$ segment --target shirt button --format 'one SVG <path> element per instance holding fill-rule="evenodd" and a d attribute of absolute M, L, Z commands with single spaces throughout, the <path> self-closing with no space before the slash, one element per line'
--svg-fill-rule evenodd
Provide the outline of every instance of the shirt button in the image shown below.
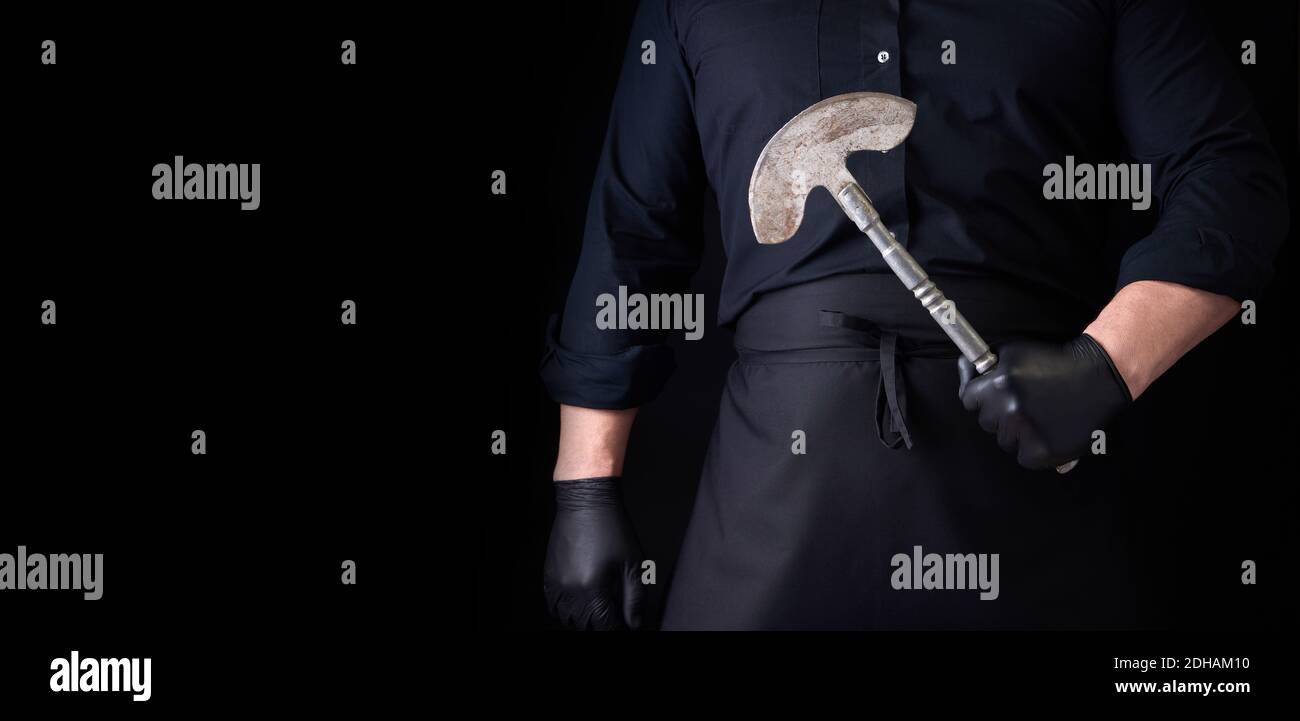
<path fill-rule="evenodd" d="M 882 64 L 887 62 L 890 58 L 890 54 L 886 51 L 883 50 L 878 53 L 877 58 L 878 62 Z"/>

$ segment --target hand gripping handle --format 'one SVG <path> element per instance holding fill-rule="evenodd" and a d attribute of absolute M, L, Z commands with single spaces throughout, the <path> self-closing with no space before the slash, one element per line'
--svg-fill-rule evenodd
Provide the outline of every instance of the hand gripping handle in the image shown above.
<path fill-rule="evenodd" d="M 954 343 L 962 354 L 982 376 L 997 366 L 997 357 L 983 339 L 956 307 L 928 277 L 923 269 L 882 223 L 868 196 L 856 183 L 850 182 L 835 195 L 837 201 L 846 214 L 873 243 L 885 261 L 904 285 L 919 301 Z M 1056 466 L 1057 473 L 1066 474 L 1078 463 L 1078 459 Z"/>

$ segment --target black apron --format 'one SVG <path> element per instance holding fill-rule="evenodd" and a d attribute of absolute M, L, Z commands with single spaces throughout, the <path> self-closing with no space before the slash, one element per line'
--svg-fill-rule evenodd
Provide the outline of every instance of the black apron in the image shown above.
<path fill-rule="evenodd" d="M 958 401 L 957 351 L 916 300 L 890 275 L 844 275 L 767 294 L 743 314 L 735 330 L 739 359 L 731 366 L 696 499 L 665 610 L 664 630 L 702 629 L 1067 628 L 1127 627 L 1135 617 L 1136 593 L 1127 568 L 1128 536 L 1122 489 L 1129 480 L 1113 455 L 1085 457 L 1069 475 L 1021 469 Z M 954 277 L 935 280 L 991 345 L 1013 339 L 1065 340 L 1078 334 L 1087 320 L 1078 309 L 1048 306 L 1028 293 L 989 281 Z M 997 598 L 982 601 L 979 573 L 963 574 L 982 553 L 987 582 L 996 577 Z M 939 554 L 939 575 L 927 579 L 897 558 L 902 553 L 934 572 L 932 554 Z M 895 590 L 904 578 L 944 588 Z M 794 453 L 796 431 L 805 437 L 804 453 Z"/>

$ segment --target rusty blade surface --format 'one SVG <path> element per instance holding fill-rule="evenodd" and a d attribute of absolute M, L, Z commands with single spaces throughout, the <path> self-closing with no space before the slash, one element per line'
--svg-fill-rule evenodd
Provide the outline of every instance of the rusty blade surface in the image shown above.
<path fill-rule="evenodd" d="M 771 138 L 760 155 L 751 178 L 748 197 L 752 225 L 759 244 L 782 243 L 794 235 L 801 223 L 807 194 L 815 187 L 824 186 L 834 194 L 853 179 L 844 165 L 848 154 L 863 150 L 886 151 L 900 145 L 911 131 L 917 106 L 906 99 L 883 93 L 859 92 L 840 95 L 820 101 L 795 116 Z"/>

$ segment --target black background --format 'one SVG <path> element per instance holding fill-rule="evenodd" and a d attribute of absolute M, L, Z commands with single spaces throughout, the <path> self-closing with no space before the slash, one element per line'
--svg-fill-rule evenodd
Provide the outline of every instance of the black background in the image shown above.
<path fill-rule="evenodd" d="M 32 703 L 44 711 L 117 710 L 179 718 L 203 710 L 337 708 L 385 703 L 408 673 L 389 657 L 416 628 L 417 616 L 402 609 L 424 596 L 419 527 L 429 482 L 428 439 L 418 426 L 429 400 L 415 355 L 428 340 L 427 255 L 430 241 L 425 100 L 418 79 L 430 83 L 418 38 L 398 21 L 391 27 L 353 14 L 285 19 L 212 10 L 91 14 L 66 10 L 39 17 L 6 17 L 0 32 L 5 102 L 4 239 L 0 246 L 0 331 L 3 335 L 3 469 L 0 473 L 0 553 L 104 553 L 103 599 L 91 602 L 72 590 L 0 592 L 0 715 Z M 261 208 L 244 212 L 237 201 L 154 200 L 151 168 L 178 155 L 194 163 L 261 163 Z M 152 657 L 153 699 L 135 704 L 128 694 L 51 694 L 49 662 L 74 650 L 86 657 Z M 40 324 L 41 302 L 57 301 L 57 326 Z M 343 39 L 357 42 L 357 66 L 340 63 Z M 57 42 L 57 65 L 39 63 L 44 39 Z M 344 559 L 357 562 L 357 585 L 340 583 Z M 190 453 L 195 428 L 207 432 L 207 455 Z M 357 325 L 341 325 L 343 300 L 357 303 Z"/>
<path fill-rule="evenodd" d="M 561 308 L 577 255 L 587 199 L 634 3 L 568 4 L 563 11 L 524 11 L 507 24 L 484 23 L 476 39 L 494 38 L 500 51 L 487 57 L 485 73 L 510 79 L 521 93 L 504 98 L 493 83 L 480 84 L 476 101 L 496 110 L 485 114 L 481 136 L 507 139 L 489 162 L 509 167 L 510 194 L 481 203 L 495 221 L 488 237 L 516 239 L 510 259 L 496 263 L 510 292 L 490 295 L 490 318 L 510 318 L 510 330 L 493 339 L 493 375 L 506 381 L 494 386 L 483 418 L 482 445 L 487 448 L 489 428 L 509 431 L 509 454 L 490 458 L 491 482 L 478 486 L 477 504 L 489 509 L 482 521 L 475 606 L 479 628 L 556 629 L 545 612 L 540 590 L 541 563 L 553 508 L 549 482 L 558 434 L 558 411 L 541 388 L 536 375 L 546 315 Z M 1296 394 L 1287 317 L 1295 310 L 1288 290 L 1294 277 L 1294 229 L 1277 265 L 1278 276 L 1269 292 L 1256 300 L 1260 319 L 1255 327 L 1232 323 L 1185 358 L 1143 397 L 1146 421 L 1158 429 L 1156 445 L 1141 452 L 1152 483 L 1132 492 L 1141 535 L 1163 552 L 1139 559 L 1146 573 L 1157 579 L 1158 593 L 1145 600 L 1144 628 L 1259 633 L 1247 639 L 1228 636 L 1228 645 L 1262 643 L 1294 622 L 1289 560 L 1294 538 L 1295 491 L 1285 464 L 1295 437 L 1292 407 Z M 639 411 L 626 462 L 624 487 L 629 508 L 648 557 L 658 562 L 661 603 L 688 517 L 725 370 L 733 358 L 730 334 L 709 325 L 701 342 L 674 340 L 679 368 L 662 396 Z M 1243 38 L 1258 43 L 1258 65 L 1239 67 L 1287 170 L 1293 206 L 1300 175 L 1297 159 L 1297 7 L 1290 3 L 1202 3 L 1228 56 L 1239 59 Z M 716 218 L 706 213 L 703 226 L 708 252 L 691 290 L 705 294 L 707 316 L 714 314 L 723 263 Z M 1257 587 L 1240 584 L 1240 563 L 1250 557 L 1261 568 Z M 1137 227 L 1115 243 L 1121 248 L 1141 235 Z"/>
<path fill-rule="evenodd" d="M 6 145 L 0 254 L 1 407 L 0 552 L 105 553 L 104 599 L 88 603 L 73 591 L 0 594 L 0 713 L 25 707 L 175 715 L 178 711 L 337 708 L 431 697 L 440 681 L 435 664 L 465 660 L 461 672 L 492 679 L 532 677 L 558 654 L 560 673 L 599 673 L 615 642 L 548 635 L 506 642 L 495 631 L 551 629 L 540 594 L 541 559 L 549 526 L 557 412 L 536 381 L 545 317 L 560 308 L 578 250 L 583 216 L 633 4 L 623 1 L 441 8 L 429 18 L 378 9 L 320 10 L 286 19 L 211 10 L 6 17 L 0 31 Z M 1288 407 L 1296 395 L 1286 335 L 1294 267 L 1289 243 L 1254 328 L 1229 327 L 1182 362 L 1147 397 L 1168 408 L 1163 445 L 1145 456 L 1155 479 L 1139 500 L 1177 516 L 1160 526 L 1181 553 L 1159 567 L 1177 604 L 1163 627 L 1262 631 L 1254 636 L 1008 638 L 995 644 L 878 633 L 868 650 L 857 641 L 785 642 L 773 673 L 848 656 L 848 669 L 888 668 L 958 688 L 962 674 L 997 674 L 1009 681 L 1056 672 L 1073 694 L 1072 674 L 1106 675 L 1110 655 L 1262 655 L 1277 634 L 1293 627 L 1288 570 L 1296 492 L 1282 463 L 1296 433 Z M 638 533 L 666 584 L 680 543 L 731 350 L 729 334 L 710 326 L 701 342 L 677 342 L 679 370 L 660 399 L 640 412 L 629 453 L 625 488 Z M 1296 191 L 1296 7 L 1284 3 L 1207 5 L 1231 54 L 1247 36 L 1260 44 L 1260 65 L 1242 68 Z M 154 201 L 150 170 L 179 154 L 189 162 L 261 162 L 262 208 L 241 212 L 236 201 Z M 86 655 L 153 658 L 154 700 L 132 704 L 128 694 L 50 694 L 48 663 L 74 649 Z M 716 300 L 723 261 L 715 216 L 705 215 L 709 253 L 692 289 Z M 712 659 L 684 639 L 668 650 L 685 662 L 662 678 L 682 680 Z M 1235 583 L 1245 556 L 1260 563 L 1260 586 Z M 1209 405 L 1192 407 L 1185 392 L 1213 376 Z M 40 40 L 58 41 L 58 66 L 40 66 Z M 341 560 L 358 561 L 359 585 L 339 584 Z M 58 301 L 58 326 L 40 326 L 40 302 Z M 509 455 L 488 454 L 494 429 L 509 432 Z M 509 172 L 508 196 L 488 194 L 494 169 Z M 343 38 L 358 42 L 358 66 L 339 64 Z M 344 298 L 359 303 L 357 326 L 338 323 Z M 189 453 L 194 428 L 208 431 L 208 455 Z M 771 651 L 765 641 L 736 641 L 741 653 Z"/>

